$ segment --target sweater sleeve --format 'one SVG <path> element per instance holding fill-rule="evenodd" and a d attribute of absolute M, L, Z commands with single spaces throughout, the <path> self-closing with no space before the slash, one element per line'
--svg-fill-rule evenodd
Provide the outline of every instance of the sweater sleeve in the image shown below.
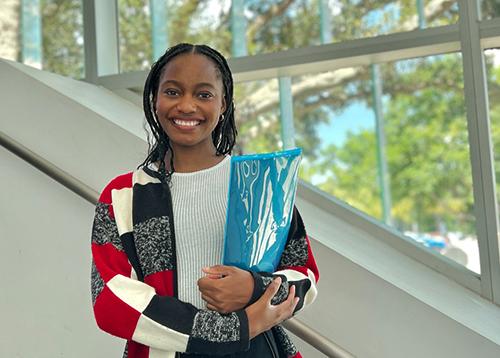
<path fill-rule="evenodd" d="M 303 222 L 298 210 L 294 208 L 292 219 L 286 245 L 282 254 L 278 268 L 274 273 L 262 272 L 251 272 L 254 279 L 254 290 L 249 304 L 253 303 L 259 299 L 267 287 L 272 281 L 274 277 L 280 276 L 282 280 L 282 284 L 278 292 L 272 300 L 272 304 L 278 304 L 282 302 L 287 298 L 290 286 L 293 285 L 296 291 L 295 295 L 300 298 L 295 310 L 294 314 L 305 307 L 311 304 L 315 299 L 317 295 L 317 291 L 316 284 L 319 278 L 319 273 L 311 248 L 310 242 L 305 230 Z"/>
<path fill-rule="evenodd" d="M 93 310 L 97 324 L 101 329 L 113 335 L 160 350 L 193 353 L 227 354 L 247 350 L 249 346 L 248 320 L 244 309 L 225 315 L 212 311 L 198 309 L 194 306 L 169 296 L 158 294 L 152 286 L 138 280 L 135 272 L 124 251 L 124 244 L 118 233 L 111 202 L 105 199 L 111 197 L 109 185 L 103 192 L 96 208 L 92 231 L 92 264 L 91 283 Z"/>

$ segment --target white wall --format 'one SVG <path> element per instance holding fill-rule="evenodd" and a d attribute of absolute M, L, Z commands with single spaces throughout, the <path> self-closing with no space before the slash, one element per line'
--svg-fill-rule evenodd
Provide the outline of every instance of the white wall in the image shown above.
<path fill-rule="evenodd" d="M 9 136 L 98 191 L 114 176 L 134 169 L 145 157 L 147 146 L 143 138 L 146 134 L 143 130 L 143 115 L 141 110 L 106 89 L 53 74 L 40 71 L 16 63 L 0 60 L 0 129 Z M 125 124 L 121 127 L 114 123 L 120 121 Z M 25 71 L 20 71 L 17 67 L 22 67 Z"/>
<path fill-rule="evenodd" d="M 117 357 L 121 355 L 122 342 L 99 331 L 93 321 L 89 294 L 90 232 L 93 207 L 0 147 L 0 234 L 2 245 L 0 253 L 0 279 L 3 285 L 0 295 L 0 317 L 1 357 Z M 300 318 L 357 356 L 362 358 L 421 357 L 500 357 L 500 331 L 473 327 L 459 317 L 450 315 L 410 293 L 414 279 L 404 279 L 407 272 L 423 273 L 418 278 L 425 290 L 425 278 L 438 275 L 386 247 L 369 234 L 344 223 L 334 216 L 320 212 L 310 203 L 299 198 L 298 204 L 311 235 L 323 243 L 330 240 L 330 246 L 314 241 L 313 246 L 320 269 L 319 298 Z M 0 129 L 98 191 L 114 175 L 133 169 L 144 157 L 146 145 L 131 129 L 117 127 L 122 115 L 129 126 L 133 117 L 142 122 L 141 110 L 132 109 L 109 91 L 70 80 L 47 81 L 45 75 L 21 71 L 10 64 L 0 61 Z M 491 314 L 491 322 L 484 318 L 484 326 L 494 327 L 499 310 L 471 292 L 465 293 L 444 278 L 433 278 L 467 297 Z M 370 270 L 362 261 L 360 250 L 385 263 L 389 272 L 395 274 L 404 285 L 397 285 Z M 91 109 L 82 99 L 89 90 L 101 98 Z M 121 108 L 113 122 L 107 120 L 111 108 L 99 109 L 111 103 Z M 318 352 L 300 344 L 304 357 L 322 357 Z M 441 292 L 429 283 L 428 291 Z M 449 302 L 460 312 L 460 304 Z M 353 250 L 353 255 L 348 254 L 346 246 Z"/>
<path fill-rule="evenodd" d="M 0 338 L 0 357 L 50 358 L 55 357 L 120 357 L 123 347 L 122 341 L 99 331 L 94 321 L 90 293 L 90 233 L 94 207 L 0 146 L 0 235 L 2 247 L 0 254 L 0 280 L 2 284 L 0 296 Z"/>
<path fill-rule="evenodd" d="M 468 358 L 472 357 L 491 358 L 500 357 L 500 346 L 494 343 L 425 304 L 398 288 L 376 276 L 318 242 L 313 242 L 313 247 L 320 269 L 319 296 L 315 303 L 301 314 L 300 319 L 360 358 L 420 358 L 424 357 L 441 358 Z M 306 346 L 301 346 L 304 357 L 325 357 Z"/>

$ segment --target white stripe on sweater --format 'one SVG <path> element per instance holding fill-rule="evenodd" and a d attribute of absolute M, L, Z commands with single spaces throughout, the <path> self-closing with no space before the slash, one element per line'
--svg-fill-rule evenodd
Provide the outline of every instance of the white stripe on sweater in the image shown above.
<path fill-rule="evenodd" d="M 132 188 L 123 188 L 121 189 L 113 189 L 111 192 L 112 197 L 113 209 L 115 217 L 116 224 L 118 231 L 119 235 L 122 235 L 133 230 L 132 213 Z"/>
<path fill-rule="evenodd" d="M 148 358 L 175 358 L 175 352 L 172 352 L 160 350 L 152 348 L 150 348 Z"/>
<path fill-rule="evenodd" d="M 284 275 L 287 279 L 288 283 L 289 282 L 304 280 L 308 280 L 312 283 L 304 298 L 304 304 L 303 308 L 313 303 L 316 298 L 317 294 L 316 280 L 314 274 L 311 270 L 307 269 L 308 275 L 307 276 L 300 272 L 295 270 L 285 269 L 287 270 L 281 270 L 274 273 L 274 274 L 279 275 Z"/>
<path fill-rule="evenodd" d="M 132 337 L 133 341 L 145 344 L 155 349 L 185 352 L 187 347 L 189 336 L 166 327 L 160 324 L 146 316 L 141 315 L 137 323 L 136 328 Z"/>
<path fill-rule="evenodd" d="M 154 288 L 142 282 L 124 276 L 120 274 L 117 274 L 110 280 L 106 284 L 111 291 L 122 301 L 134 309 L 139 312 L 143 312 L 145 308 L 149 305 L 151 299 L 155 296 L 156 292 Z"/>

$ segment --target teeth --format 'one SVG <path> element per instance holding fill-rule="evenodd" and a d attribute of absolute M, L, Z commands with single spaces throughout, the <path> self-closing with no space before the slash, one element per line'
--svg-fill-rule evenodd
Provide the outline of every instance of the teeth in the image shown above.
<path fill-rule="evenodd" d="M 184 121 L 180 119 L 174 119 L 174 123 L 178 125 L 179 126 L 193 127 L 198 125 L 199 123 L 200 125 L 200 121 Z"/>
<path fill-rule="evenodd" d="M 199 124 L 201 122 L 197 121 L 188 121 L 176 119 L 174 119 L 173 122 L 178 125 L 183 126 L 195 126 Z"/>

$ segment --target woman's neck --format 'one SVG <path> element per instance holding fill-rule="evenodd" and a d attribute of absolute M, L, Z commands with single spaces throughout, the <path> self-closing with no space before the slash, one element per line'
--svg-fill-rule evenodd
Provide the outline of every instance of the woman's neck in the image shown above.
<path fill-rule="evenodd" d="M 174 154 L 174 166 L 175 172 L 184 173 L 194 172 L 212 167 L 221 162 L 224 158 L 224 156 L 217 156 L 215 148 L 206 151 L 202 151 L 199 149 L 183 148 L 181 151 L 177 148 L 173 148 Z M 170 153 L 167 153 L 165 160 L 166 167 L 170 168 Z"/>

